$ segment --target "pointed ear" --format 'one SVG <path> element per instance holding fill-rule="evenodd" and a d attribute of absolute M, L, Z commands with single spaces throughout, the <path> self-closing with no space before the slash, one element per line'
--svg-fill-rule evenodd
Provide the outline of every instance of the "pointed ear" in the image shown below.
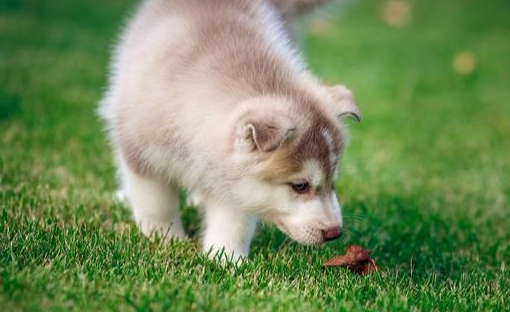
<path fill-rule="evenodd" d="M 270 152 L 275 150 L 281 146 L 286 141 L 291 138 L 295 131 L 295 127 L 292 121 L 287 116 L 277 116 L 262 115 L 258 116 L 249 116 L 240 122 L 237 127 L 237 136 L 236 145 L 243 148 L 251 151 L 255 149 L 265 152 Z"/>
<path fill-rule="evenodd" d="M 352 92 L 349 89 L 342 85 L 336 85 L 327 87 L 333 99 L 332 109 L 334 114 L 339 118 L 348 117 L 352 118 L 358 122 L 362 121 L 361 120 L 361 114 L 360 110 L 356 104 L 354 100 Z"/>

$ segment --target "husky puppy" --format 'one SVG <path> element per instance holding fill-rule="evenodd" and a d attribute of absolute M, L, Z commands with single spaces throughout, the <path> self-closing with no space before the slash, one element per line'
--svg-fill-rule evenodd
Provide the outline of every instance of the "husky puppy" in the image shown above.
<path fill-rule="evenodd" d="M 235 261 L 247 255 L 258 219 L 274 224 L 291 238 L 303 244 L 318 244 L 338 237 L 342 230 L 341 210 L 335 194 L 333 181 L 346 139 L 338 120 L 344 117 L 360 118 L 360 113 L 349 90 L 342 86 L 325 86 L 307 70 L 288 33 L 290 18 L 326 0 L 148 0 L 143 3 L 129 23 L 116 49 L 107 93 L 100 106 L 100 114 L 106 123 L 124 194 L 141 231 L 148 236 L 154 233 L 173 238 L 186 238 L 179 214 L 179 188 L 191 190 L 199 200 L 203 213 L 203 252 L 222 253 Z"/>

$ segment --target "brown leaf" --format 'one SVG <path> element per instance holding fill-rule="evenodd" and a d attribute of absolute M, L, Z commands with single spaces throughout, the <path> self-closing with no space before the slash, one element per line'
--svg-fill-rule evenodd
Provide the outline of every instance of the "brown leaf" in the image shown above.
<path fill-rule="evenodd" d="M 345 254 L 340 256 L 336 256 L 330 259 L 323 264 L 324 267 L 332 267 L 337 266 L 346 267 L 353 272 L 358 274 L 363 275 L 379 270 L 379 267 L 376 265 L 375 260 L 370 258 L 368 250 L 362 247 L 354 245 L 351 245 L 347 247 Z"/>

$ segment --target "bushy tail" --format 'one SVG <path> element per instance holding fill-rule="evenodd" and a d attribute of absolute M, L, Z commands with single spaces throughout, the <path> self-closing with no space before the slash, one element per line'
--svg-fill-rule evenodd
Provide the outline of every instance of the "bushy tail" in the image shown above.
<path fill-rule="evenodd" d="M 288 16 L 291 15 L 297 15 L 306 13 L 321 5 L 331 1 L 332 0 L 268 0 L 274 4 L 276 8 L 280 10 L 283 14 Z"/>

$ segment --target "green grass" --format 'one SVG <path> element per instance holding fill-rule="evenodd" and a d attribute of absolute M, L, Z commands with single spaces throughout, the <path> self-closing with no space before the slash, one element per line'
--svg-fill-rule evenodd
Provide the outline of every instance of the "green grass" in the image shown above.
<path fill-rule="evenodd" d="M 411 1 L 412 21 L 403 28 L 389 27 L 380 17 L 382 1 L 352 1 L 330 14 L 330 21 L 305 37 L 303 44 L 310 67 L 328 82 L 343 82 L 353 89 L 364 115 L 363 123 L 350 125 L 351 142 L 344 159 L 338 192 L 344 205 L 346 233 L 342 240 L 314 248 L 301 247 L 270 226 L 261 227 L 248 260 L 238 268 L 219 266 L 198 254 L 198 239 L 170 244 L 149 241 L 139 234 L 126 209 L 110 199 L 115 183 L 110 153 L 94 111 L 106 82 L 109 53 L 126 13 L 133 7 L 133 1 L 7 0 L 0 1 L 0 311 L 111 311 L 207 310 L 297 311 L 422 310 L 455 311 L 480 310 L 508 310 L 510 242 L 510 4 L 504 0 Z M 320 265 L 327 258 L 343 251 L 349 243 L 369 247 L 384 271 L 367 277 L 356 276 L 343 269 L 323 270 Z M 469 50 L 476 58 L 476 68 L 468 75 L 457 74 L 451 66 L 455 54 Z M 196 233 L 199 223 L 196 212 L 183 207 L 188 230 Z"/>

